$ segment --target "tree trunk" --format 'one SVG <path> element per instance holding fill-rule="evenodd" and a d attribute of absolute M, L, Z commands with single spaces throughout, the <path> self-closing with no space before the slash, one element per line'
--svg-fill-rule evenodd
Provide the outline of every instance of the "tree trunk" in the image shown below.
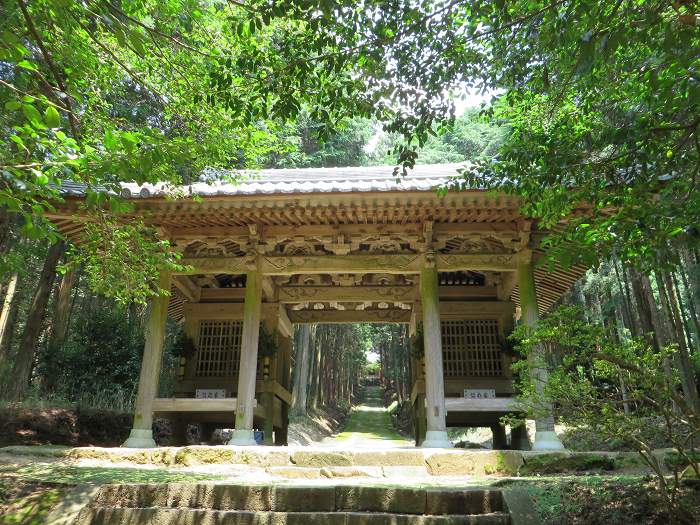
<path fill-rule="evenodd" d="M 690 315 L 693 321 L 693 325 L 695 333 L 696 345 L 700 348 L 700 319 L 698 315 L 698 305 L 696 304 L 697 290 L 697 283 L 688 279 L 687 272 L 689 268 L 694 267 L 689 254 L 685 250 L 680 253 L 682 253 L 685 266 L 678 269 L 685 289 L 688 306 L 690 311 Z"/>
<path fill-rule="evenodd" d="M 58 353 L 63 346 L 67 333 L 72 307 L 72 292 L 79 275 L 77 268 L 70 268 L 63 276 L 59 285 L 54 307 L 51 326 L 51 332 L 46 361 L 46 372 L 43 376 L 44 386 L 48 391 L 52 391 L 56 386 L 55 382 L 58 376 L 57 370 L 58 362 L 56 358 Z"/>
<path fill-rule="evenodd" d="M 313 410 L 317 410 L 320 402 L 321 378 L 321 340 L 322 334 L 321 334 L 318 326 L 312 326 L 312 335 L 311 339 L 313 352 L 312 356 L 313 360 L 313 370 L 312 383 L 313 387 L 312 394 L 312 406 Z"/>
<path fill-rule="evenodd" d="M 11 277 L 7 285 L 0 315 L 0 367 L 2 367 L 5 361 L 6 357 L 5 351 L 8 338 L 12 328 L 10 321 L 12 308 L 18 280 L 18 274 L 14 273 Z"/>
<path fill-rule="evenodd" d="M 72 309 L 72 291 L 78 279 L 79 274 L 77 268 L 71 268 L 62 277 L 58 291 L 58 295 L 54 309 L 54 313 L 52 327 L 51 341 L 50 346 L 53 348 L 62 348 L 65 339 Z"/>
<path fill-rule="evenodd" d="M 693 366 L 690 358 L 683 328 L 682 320 L 674 290 L 668 272 L 664 272 L 663 274 L 657 273 L 656 278 L 662 303 L 667 314 L 666 319 L 675 336 L 678 347 L 676 355 L 676 360 L 681 381 L 681 385 L 688 404 L 695 413 L 700 413 L 700 397 L 697 390 Z"/>
<path fill-rule="evenodd" d="M 58 242 L 49 247 L 36 290 L 27 314 L 27 319 L 21 339 L 13 369 L 14 384 L 10 392 L 10 399 L 17 400 L 22 398 L 28 387 L 33 363 L 36 352 L 36 347 L 55 275 L 57 265 L 65 247 L 63 242 Z"/>
<path fill-rule="evenodd" d="M 310 326 L 306 324 L 301 324 L 298 329 L 296 341 L 298 345 L 297 350 L 296 362 L 295 364 L 297 373 L 295 374 L 293 390 L 292 409 L 293 413 L 298 414 L 302 414 L 306 412 L 307 408 L 307 399 L 309 379 L 310 359 Z"/>
<path fill-rule="evenodd" d="M 660 345 L 659 339 L 663 335 L 657 333 L 659 329 L 655 302 L 649 281 L 647 276 L 636 270 L 632 269 L 628 269 L 628 273 L 631 278 L 632 290 L 636 300 L 640 323 L 643 334 L 648 341 L 658 349 L 664 345 Z"/>

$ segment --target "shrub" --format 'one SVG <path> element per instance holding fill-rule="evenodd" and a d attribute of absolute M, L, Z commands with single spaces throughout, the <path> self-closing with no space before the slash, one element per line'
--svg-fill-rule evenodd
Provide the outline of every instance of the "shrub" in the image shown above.
<path fill-rule="evenodd" d="M 515 332 L 516 350 L 526 358 L 515 364 L 514 368 L 522 394 L 520 400 L 530 418 L 543 417 L 552 405 L 561 422 L 574 429 L 589 429 L 607 439 L 614 439 L 635 451 L 655 473 L 660 493 L 671 514 L 679 523 L 696 523 L 691 511 L 682 505 L 677 497 L 682 477 L 690 471 L 698 475 L 699 466 L 693 455 L 694 439 L 700 432 L 698 416 L 680 392 L 678 370 L 673 368 L 674 347 L 657 350 L 640 339 L 619 343 L 602 327 L 585 321 L 579 308 L 560 308 L 540 321 L 535 330 L 521 325 Z M 659 421 L 668 441 L 675 449 L 679 459 L 669 464 L 672 476 L 667 476 L 661 459 L 653 453 L 654 443 L 649 437 L 648 426 L 651 418 Z M 538 384 L 541 369 L 548 370 L 548 377 Z"/>

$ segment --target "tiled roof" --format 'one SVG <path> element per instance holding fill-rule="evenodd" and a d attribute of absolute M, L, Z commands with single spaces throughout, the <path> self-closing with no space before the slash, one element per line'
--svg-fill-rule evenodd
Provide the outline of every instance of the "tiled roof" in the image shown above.
<path fill-rule="evenodd" d="M 268 169 L 263 170 L 230 172 L 208 170 L 199 178 L 203 181 L 178 189 L 187 193 L 203 196 L 309 193 L 405 191 L 430 191 L 457 174 L 457 170 L 465 164 L 436 164 L 434 165 L 419 165 L 409 171 L 408 175 L 397 179 L 394 175 L 394 166 L 383 166 L 340 168 Z M 131 198 L 145 198 L 161 196 L 177 190 L 163 184 L 151 185 L 122 184 L 123 196 Z M 220 179 L 228 177 L 243 177 L 239 183 L 224 182 Z"/>

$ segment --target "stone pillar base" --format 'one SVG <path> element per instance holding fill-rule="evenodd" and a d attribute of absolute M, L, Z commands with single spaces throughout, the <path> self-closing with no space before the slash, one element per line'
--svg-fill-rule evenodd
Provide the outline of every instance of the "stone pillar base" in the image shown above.
<path fill-rule="evenodd" d="M 541 431 L 537 430 L 535 433 L 534 442 L 532 445 L 532 450 L 566 450 L 554 431 Z"/>
<path fill-rule="evenodd" d="M 449 439 L 446 431 L 435 431 L 427 430 L 424 441 L 420 444 L 422 448 L 453 448 L 453 446 Z"/>
<path fill-rule="evenodd" d="M 257 444 L 254 438 L 254 431 L 252 430 L 242 429 L 238 430 L 234 429 L 233 432 L 232 437 L 228 443 L 229 445 L 244 446 L 256 446 Z"/>
<path fill-rule="evenodd" d="M 140 429 L 133 428 L 130 433 L 129 437 L 127 439 L 122 445 L 122 447 L 129 448 L 154 448 L 157 446 L 152 435 L 152 430 Z"/>

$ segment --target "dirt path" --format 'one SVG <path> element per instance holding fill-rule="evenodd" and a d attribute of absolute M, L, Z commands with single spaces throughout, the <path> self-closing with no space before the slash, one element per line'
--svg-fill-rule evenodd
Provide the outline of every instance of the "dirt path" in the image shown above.
<path fill-rule="evenodd" d="M 404 438 L 395 430 L 388 412 L 383 403 L 380 387 L 367 387 L 364 402 L 354 408 L 343 431 L 332 437 L 323 440 L 322 445 L 372 449 L 381 448 L 392 448 L 413 447 L 414 443 Z"/>

